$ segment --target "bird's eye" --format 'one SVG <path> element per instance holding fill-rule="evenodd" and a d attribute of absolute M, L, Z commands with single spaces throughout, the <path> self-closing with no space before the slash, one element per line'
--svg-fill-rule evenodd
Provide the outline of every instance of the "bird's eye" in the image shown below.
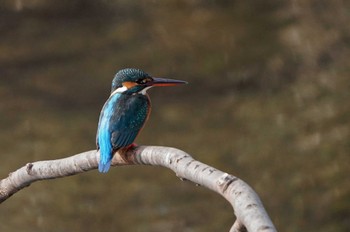
<path fill-rule="evenodd" d="M 146 84 L 149 80 L 146 78 L 141 79 L 141 78 L 137 80 L 136 79 L 136 83 L 141 84 Z"/>

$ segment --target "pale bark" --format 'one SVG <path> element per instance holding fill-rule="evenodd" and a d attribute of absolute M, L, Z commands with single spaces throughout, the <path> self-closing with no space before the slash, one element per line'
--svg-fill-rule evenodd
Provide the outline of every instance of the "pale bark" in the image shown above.
<path fill-rule="evenodd" d="M 140 146 L 126 151 L 121 151 L 115 154 L 112 163 L 113 166 L 138 164 L 147 165 L 153 165 L 166 167 L 174 171 L 179 178 L 191 181 L 214 191 L 222 195 L 233 207 L 236 220 L 231 229 L 230 232 L 257 231 L 276 231 L 258 196 L 246 183 L 234 176 L 223 172 L 193 159 L 190 155 L 178 149 L 166 147 L 146 146 Z M 0 202 L 2 202 L 18 191 L 36 181 L 47 179 L 59 178 L 84 172 L 95 169 L 98 167 L 99 151 L 92 150 L 62 159 L 29 163 L 17 170 L 9 174 L 7 178 L 0 180 Z"/>

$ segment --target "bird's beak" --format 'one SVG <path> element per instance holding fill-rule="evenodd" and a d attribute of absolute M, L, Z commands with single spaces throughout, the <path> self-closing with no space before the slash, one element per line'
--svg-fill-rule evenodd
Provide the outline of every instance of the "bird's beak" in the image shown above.
<path fill-rule="evenodd" d="M 172 79 L 158 78 L 152 77 L 153 81 L 148 82 L 149 85 L 152 86 L 173 86 L 182 84 L 186 84 L 189 83 L 185 81 Z"/>

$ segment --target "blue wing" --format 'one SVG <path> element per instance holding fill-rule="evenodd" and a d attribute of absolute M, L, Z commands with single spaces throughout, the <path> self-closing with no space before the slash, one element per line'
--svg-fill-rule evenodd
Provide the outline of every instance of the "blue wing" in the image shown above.
<path fill-rule="evenodd" d="M 109 169 L 114 150 L 115 151 L 122 147 L 125 147 L 132 144 L 148 117 L 150 103 L 147 96 L 139 94 L 133 95 L 119 94 L 117 93 L 110 97 L 105 104 L 101 112 L 96 142 L 97 142 L 97 146 L 100 150 L 99 172 L 107 172 Z"/>

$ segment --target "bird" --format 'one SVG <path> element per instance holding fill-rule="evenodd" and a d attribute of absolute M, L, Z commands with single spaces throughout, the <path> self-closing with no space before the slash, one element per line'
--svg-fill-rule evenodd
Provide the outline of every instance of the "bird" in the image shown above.
<path fill-rule="evenodd" d="M 100 158 L 98 166 L 99 172 L 104 173 L 108 172 L 114 152 L 122 148 L 128 148 L 132 146 L 135 139 L 143 127 L 149 117 L 151 110 L 151 101 L 146 91 L 152 87 L 159 86 L 172 86 L 184 84 L 188 84 L 186 81 L 171 79 L 153 77 L 140 69 L 130 68 L 125 68 L 116 73 L 112 81 L 111 93 L 104 105 L 100 113 L 96 137 L 96 144 L 97 148 L 100 152 Z"/>

